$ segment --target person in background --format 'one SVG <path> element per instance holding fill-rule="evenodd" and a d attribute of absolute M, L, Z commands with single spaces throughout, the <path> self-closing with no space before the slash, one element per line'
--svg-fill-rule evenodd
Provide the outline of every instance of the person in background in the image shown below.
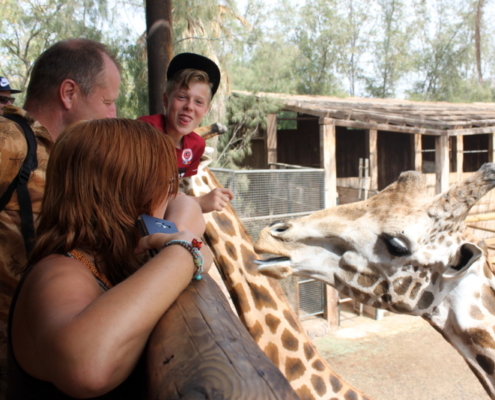
<path fill-rule="evenodd" d="M 189 177 L 197 174 L 198 166 L 205 149 L 205 140 L 194 132 L 199 125 L 210 108 L 212 99 L 220 84 L 221 74 L 217 65 L 210 59 L 201 55 L 193 53 L 180 53 L 171 60 L 167 70 L 167 81 L 163 101 L 165 113 L 139 117 L 138 120 L 144 121 L 154 126 L 168 135 L 174 140 L 176 149 L 179 174 L 180 178 Z M 233 199 L 233 194 L 231 190 L 226 188 L 216 188 L 207 194 L 196 198 L 204 214 L 213 211 L 221 211 L 229 201 Z"/>
<path fill-rule="evenodd" d="M 140 378 L 145 369 L 140 360 L 151 332 L 161 317 L 190 282 L 197 279 L 211 267 L 213 257 L 208 248 L 201 245 L 200 236 L 204 233 L 205 222 L 198 203 L 189 196 L 177 196 L 178 184 L 174 144 L 168 136 L 146 123 L 127 119 L 104 119 L 76 123 L 65 130 L 56 142 L 48 163 L 45 191 L 39 221 L 36 244 L 12 304 L 9 325 L 9 367 L 7 400 L 88 398 L 130 400 L 144 399 L 145 384 Z M 183 220 L 185 225 L 177 224 L 178 232 L 169 234 L 161 233 L 141 237 L 137 221 L 142 214 L 173 221 Z M 159 252 L 151 260 L 148 254 L 151 248 Z"/>
<path fill-rule="evenodd" d="M 6 361 L 6 327 L 10 302 L 21 272 L 27 261 L 28 248 L 32 245 L 32 240 L 24 240 L 23 233 L 27 231 L 34 233 L 45 187 L 45 178 L 46 166 L 55 140 L 68 125 L 80 120 L 107 118 L 116 118 L 115 102 L 119 94 L 120 78 L 120 66 L 114 55 L 103 44 L 87 39 L 69 39 L 54 44 L 38 57 L 33 67 L 27 90 L 25 103 L 23 109 L 9 105 L 5 106 L 0 121 L 0 195 L 5 206 L 0 211 L 0 399 L 2 394 Z M 24 207 L 25 202 L 19 201 L 20 197 L 17 188 L 10 195 L 6 189 L 20 176 L 19 172 L 28 154 L 27 136 L 21 124 L 27 124 L 32 131 L 36 147 L 35 158 L 37 167 L 26 175 L 27 181 L 25 193 L 30 207 Z M 31 217 L 33 223 L 24 223 L 26 215 Z M 18 118 L 16 122 L 8 118 Z"/>
<path fill-rule="evenodd" d="M 21 91 L 22 90 L 13 89 L 11 88 L 8 80 L 4 77 L 0 76 L 0 115 L 3 115 L 3 107 L 6 105 L 10 105 L 14 104 L 15 100 L 16 99 L 10 96 L 13 94 L 20 93 Z"/>

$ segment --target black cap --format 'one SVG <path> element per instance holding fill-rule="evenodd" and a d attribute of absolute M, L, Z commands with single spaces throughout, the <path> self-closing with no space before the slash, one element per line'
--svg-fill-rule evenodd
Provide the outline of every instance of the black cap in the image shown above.
<path fill-rule="evenodd" d="M 180 53 L 173 58 L 170 63 L 167 70 L 167 78 L 168 80 L 172 79 L 175 74 L 181 70 L 186 69 L 194 69 L 202 71 L 208 74 L 209 80 L 212 84 L 212 97 L 216 92 L 220 84 L 221 74 L 219 69 L 215 62 L 214 62 L 208 58 L 198 54 L 192 53 Z"/>
<path fill-rule="evenodd" d="M 22 90 L 16 90 L 11 88 L 9 84 L 9 81 L 5 78 L 0 76 L 0 91 L 9 91 L 13 94 L 22 92 L 20 91 Z"/>

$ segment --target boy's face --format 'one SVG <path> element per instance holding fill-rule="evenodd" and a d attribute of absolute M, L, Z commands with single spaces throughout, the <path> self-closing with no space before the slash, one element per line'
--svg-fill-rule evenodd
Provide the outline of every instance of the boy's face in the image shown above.
<path fill-rule="evenodd" d="M 197 82 L 189 84 L 189 89 L 185 88 L 175 88 L 169 96 L 165 92 L 163 97 L 166 119 L 166 132 L 178 143 L 183 137 L 188 134 L 198 127 L 205 115 L 209 111 L 211 93 L 209 85 L 205 83 Z"/>

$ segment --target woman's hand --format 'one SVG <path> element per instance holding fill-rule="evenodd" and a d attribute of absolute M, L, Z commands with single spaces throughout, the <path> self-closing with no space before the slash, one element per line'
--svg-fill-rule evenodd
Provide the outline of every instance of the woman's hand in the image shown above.
<path fill-rule="evenodd" d="M 201 239 L 195 236 L 192 232 L 187 231 L 183 231 L 171 234 L 157 233 L 151 235 L 145 236 L 141 238 L 135 250 L 136 254 L 141 254 L 151 249 L 155 249 L 159 251 L 169 242 L 172 240 L 182 240 L 191 243 L 195 240 L 202 243 Z M 213 261 L 213 256 L 209 248 L 203 244 L 200 250 L 203 257 L 203 269 L 205 273 L 208 272 Z"/>

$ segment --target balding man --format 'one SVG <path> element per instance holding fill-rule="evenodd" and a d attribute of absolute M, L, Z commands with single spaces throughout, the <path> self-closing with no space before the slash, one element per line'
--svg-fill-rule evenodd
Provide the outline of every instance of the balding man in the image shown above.
<path fill-rule="evenodd" d="M 21 270 L 27 264 L 27 254 L 32 244 L 32 230 L 35 226 L 44 190 L 46 166 L 54 141 L 67 126 L 79 120 L 110 118 L 116 117 L 116 109 L 115 102 L 118 96 L 120 83 L 120 66 L 112 53 L 103 44 L 87 39 L 71 39 L 56 43 L 48 49 L 37 59 L 33 68 L 23 109 L 9 105 L 4 107 L 4 115 L 0 119 L 0 195 L 6 205 L 0 213 L 0 369 L 5 358 L 5 336 L 9 307 Z M 23 216 L 23 211 L 22 190 L 18 186 L 9 196 L 7 188 L 15 180 L 28 153 L 27 137 L 22 126 L 26 122 L 32 130 L 35 138 L 36 158 L 37 167 L 33 168 L 27 174 L 28 179 L 26 189 L 32 208 L 33 224 Z"/>

